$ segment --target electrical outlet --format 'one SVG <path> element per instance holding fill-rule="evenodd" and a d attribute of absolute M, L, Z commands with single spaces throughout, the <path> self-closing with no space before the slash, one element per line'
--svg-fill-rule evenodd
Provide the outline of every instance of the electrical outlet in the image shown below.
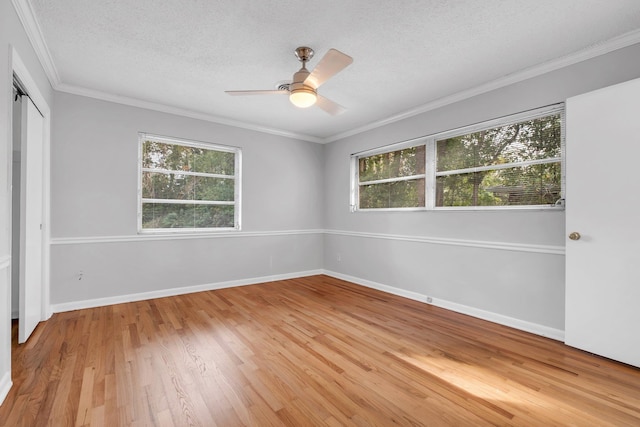
<path fill-rule="evenodd" d="M 434 301 L 433 300 L 432 297 L 428 296 L 427 298 L 426 296 L 426 302 L 430 304 Z"/>
<path fill-rule="evenodd" d="M 336 258 L 337 262 L 341 262 L 341 254 L 339 253 L 337 253 Z"/>

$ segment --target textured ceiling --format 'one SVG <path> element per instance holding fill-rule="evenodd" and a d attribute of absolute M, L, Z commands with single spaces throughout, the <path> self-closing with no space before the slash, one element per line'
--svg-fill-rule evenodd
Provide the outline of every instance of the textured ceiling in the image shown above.
<path fill-rule="evenodd" d="M 544 64 L 554 63 L 616 39 L 640 41 L 640 0 L 400 0 L 396 1 L 344 0 L 307 1 L 281 0 L 264 1 L 248 0 L 64 0 L 16 0 L 20 4 L 31 7 L 53 66 L 50 75 L 56 89 L 134 103 L 142 101 L 178 109 L 215 120 L 298 135 L 311 140 L 329 140 L 423 108 L 442 99 L 452 98 Z M 355 62 L 320 88 L 320 93 L 349 109 L 341 116 L 330 116 L 318 108 L 296 109 L 285 96 L 230 97 L 224 90 L 273 89 L 277 83 L 288 79 L 300 67 L 292 51 L 299 45 L 311 46 L 317 53 L 309 68 L 331 47 L 353 56 Z"/>

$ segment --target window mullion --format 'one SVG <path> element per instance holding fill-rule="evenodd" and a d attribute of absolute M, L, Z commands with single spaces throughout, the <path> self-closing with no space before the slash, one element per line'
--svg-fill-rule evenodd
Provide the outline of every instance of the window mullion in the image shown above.
<path fill-rule="evenodd" d="M 351 185 L 350 192 L 350 211 L 355 212 L 359 205 L 359 185 L 358 162 L 358 156 L 352 156 L 350 164 L 350 181 Z"/>
<path fill-rule="evenodd" d="M 435 139 L 431 138 L 426 141 L 425 157 L 426 155 L 425 170 L 426 176 L 425 189 L 426 193 L 425 200 L 425 205 L 426 209 L 432 209 L 435 207 L 436 189 L 435 173 L 436 167 L 436 148 Z"/>

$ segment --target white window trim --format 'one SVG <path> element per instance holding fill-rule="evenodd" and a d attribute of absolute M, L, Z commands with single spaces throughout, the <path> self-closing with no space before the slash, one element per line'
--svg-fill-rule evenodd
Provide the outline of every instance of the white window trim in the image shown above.
<path fill-rule="evenodd" d="M 143 132 L 138 132 L 138 140 L 137 215 L 137 234 L 215 234 L 220 232 L 241 231 L 241 178 L 242 152 L 240 148 L 178 138 L 157 135 Z M 213 174 L 187 171 L 180 171 L 181 175 L 196 176 L 204 176 L 216 178 L 234 179 L 234 201 L 185 200 L 184 201 L 172 200 L 171 204 L 235 205 L 234 214 L 234 227 L 204 228 L 142 228 L 142 208 L 143 202 L 160 203 L 168 203 L 163 199 L 150 199 L 142 197 L 142 176 L 144 172 L 175 174 L 177 171 L 159 169 L 143 168 L 143 144 L 145 140 L 152 140 L 168 144 L 185 146 L 225 152 L 234 153 L 235 157 L 234 175 Z"/>
<path fill-rule="evenodd" d="M 425 210 L 425 207 L 387 208 L 359 208 L 359 190 L 360 186 L 406 181 L 421 179 L 425 179 L 425 188 L 428 181 L 428 165 L 425 164 L 425 174 L 420 174 L 368 181 L 359 181 L 358 159 L 362 157 L 367 157 L 415 147 L 425 145 L 426 138 L 420 137 L 399 143 L 386 146 L 354 154 L 351 155 L 350 172 L 351 179 L 350 202 L 350 208 L 351 212 L 360 211 L 408 211 Z"/>
<path fill-rule="evenodd" d="M 350 212 L 423 211 L 450 211 L 533 210 L 563 210 L 564 206 L 566 182 L 565 161 L 565 113 L 563 102 L 482 122 L 404 141 L 352 154 L 350 161 Z M 560 113 L 561 125 L 561 157 L 550 158 L 520 162 L 440 172 L 436 172 L 436 141 L 507 125 L 547 116 Z M 510 168 L 538 164 L 554 163 L 561 162 L 561 185 L 560 200 L 554 205 L 537 205 L 481 206 L 439 207 L 435 206 L 435 193 L 436 177 L 440 176 Z M 359 182 L 358 162 L 359 158 L 401 150 L 425 144 L 425 174 L 406 179 L 417 179 L 421 176 L 425 176 L 425 207 L 389 208 L 359 208 L 359 189 L 361 185 L 389 182 L 404 180 L 404 177 L 373 181 Z"/>

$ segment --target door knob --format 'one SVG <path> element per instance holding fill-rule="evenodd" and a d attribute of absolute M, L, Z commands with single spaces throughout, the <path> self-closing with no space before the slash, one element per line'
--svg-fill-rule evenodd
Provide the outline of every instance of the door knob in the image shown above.
<path fill-rule="evenodd" d="M 580 233 L 576 232 L 571 232 L 568 237 L 572 240 L 579 240 L 581 236 Z"/>

